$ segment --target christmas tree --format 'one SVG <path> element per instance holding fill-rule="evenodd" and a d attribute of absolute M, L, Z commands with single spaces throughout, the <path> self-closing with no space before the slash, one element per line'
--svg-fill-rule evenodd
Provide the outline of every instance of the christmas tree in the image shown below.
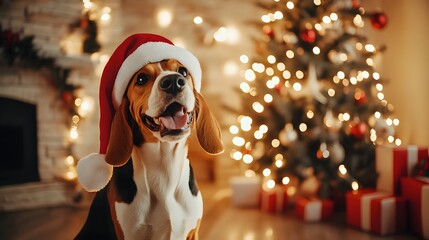
<path fill-rule="evenodd" d="M 399 125 L 399 120 L 393 117 L 393 106 L 386 101 L 382 92 L 384 80 L 375 69 L 377 57 L 385 47 L 377 47 L 370 43 L 365 34 L 365 23 L 376 29 L 383 29 L 387 23 L 387 16 L 382 11 L 366 12 L 357 0 L 276 0 L 269 3 L 259 3 L 268 13 L 261 18 L 262 37 L 256 41 L 256 50 L 251 59 L 245 55 L 241 56 L 241 61 L 250 67 L 243 74 L 244 81 L 240 84 L 243 105 L 242 114 L 237 117 L 238 124 L 230 126 L 234 147 L 231 153 L 231 157 L 247 167 L 253 172 L 264 175 L 265 183 L 287 184 L 292 181 L 300 183 L 298 189 L 303 194 L 329 197 L 332 191 L 374 186 L 376 177 L 374 166 L 375 145 L 388 143 L 400 145 L 402 141 L 395 136 L 395 126 Z"/>

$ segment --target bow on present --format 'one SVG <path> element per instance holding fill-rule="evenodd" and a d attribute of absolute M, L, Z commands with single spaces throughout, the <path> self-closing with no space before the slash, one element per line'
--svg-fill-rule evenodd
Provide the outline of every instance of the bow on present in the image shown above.
<path fill-rule="evenodd" d="M 419 160 L 415 167 L 413 171 L 413 174 L 414 176 L 427 177 L 429 178 L 429 157 L 422 158 L 424 159 Z"/>

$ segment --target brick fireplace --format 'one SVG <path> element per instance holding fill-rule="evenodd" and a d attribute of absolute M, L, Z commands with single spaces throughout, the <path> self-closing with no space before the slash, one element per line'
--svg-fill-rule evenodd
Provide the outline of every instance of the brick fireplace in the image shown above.
<path fill-rule="evenodd" d="M 58 99 L 58 91 L 51 85 L 44 72 L 9 68 L 0 68 L 0 112 L 1 150 L 0 161 L 2 166 L 0 182 L 0 211 L 32 208 L 71 203 L 75 190 L 72 185 L 58 178 L 65 170 L 64 160 L 69 154 L 67 135 L 68 131 L 67 127 L 68 115 Z"/>

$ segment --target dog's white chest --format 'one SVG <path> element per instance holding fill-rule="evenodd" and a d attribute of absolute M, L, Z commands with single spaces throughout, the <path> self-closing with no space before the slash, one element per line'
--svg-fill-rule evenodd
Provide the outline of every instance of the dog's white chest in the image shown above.
<path fill-rule="evenodd" d="M 160 144 L 144 144 L 142 148 L 134 149 L 132 154 L 134 173 L 134 178 L 137 188 L 137 192 L 134 200 L 129 204 L 115 202 L 115 208 L 118 221 L 123 231 L 125 239 L 129 240 L 140 239 L 186 239 L 187 234 L 196 227 L 202 216 L 202 211 L 203 205 L 200 191 L 195 197 L 192 193 L 189 186 L 190 170 L 189 160 L 186 158 L 187 152 L 180 153 L 176 152 L 174 157 L 185 156 L 181 161 L 172 160 L 170 156 L 163 155 L 162 153 L 157 156 L 151 156 L 143 153 L 151 152 L 149 148 L 158 148 Z"/>

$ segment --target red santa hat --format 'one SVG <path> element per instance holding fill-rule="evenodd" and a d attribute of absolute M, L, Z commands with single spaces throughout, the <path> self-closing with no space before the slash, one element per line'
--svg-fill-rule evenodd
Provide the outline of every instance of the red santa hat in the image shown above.
<path fill-rule="evenodd" d="M 186 49 L 176 46 L 169 40 L 159 35 L 141 33 L 132 35 L 125 39 L 112 54 L 103 71 L 100 82 L 99 96 L 100 114 L 100 146 L 99 153 L 93 153 L 83 158 L 79 161 L 77 166 L 78 180 L 83 187 L 88 191 L 98 191 L 108 184 L 113 172 L 113 166 L 105 163 L 105 156 L 110 137 L 111 125 L 116 109 L 121 103 L 124 94 L 130 80 L 135 73 L 146 64 L 168 59 L 176 59 L 187 68 L 193 78 L 196 91 L 200 92 L 201 86 L 201 69 L 198 59 Z"/>

